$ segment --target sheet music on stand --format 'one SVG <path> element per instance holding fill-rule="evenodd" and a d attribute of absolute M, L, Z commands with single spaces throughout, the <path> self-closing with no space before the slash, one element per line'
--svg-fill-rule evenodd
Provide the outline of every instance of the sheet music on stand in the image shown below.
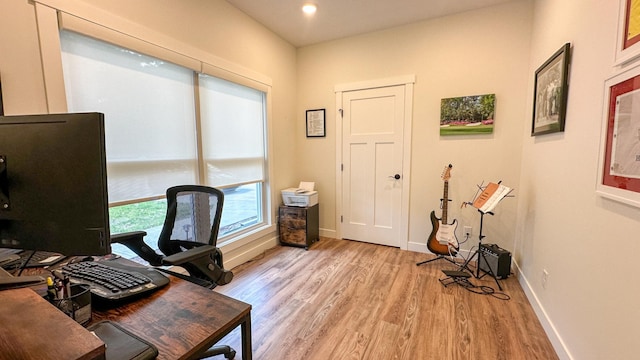
<path fill-rule="evenodd" d="M 507 196 L 512 190 L 512 189 L 504 185 L 497 183 L 490 182 L 475 199 L 472 204 L 476 208 L 482 212 L 485 213 L 491 212 L 503 198 Z"/>

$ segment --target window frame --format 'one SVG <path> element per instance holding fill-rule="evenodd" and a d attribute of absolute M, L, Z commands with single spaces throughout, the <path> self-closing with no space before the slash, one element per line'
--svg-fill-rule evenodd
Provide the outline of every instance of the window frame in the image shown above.
<path fill-rule="evenodd" d="M 182 43 L 147 28 L 144 28 L 101 10 L 76 3 L 61 3 L 54 0 L 35 0 L 37 24 L 43 63 L 43 73 L 46 85 L 47 103 L 50 112 L 67 112 L 61 60 L 59 30 L 66 29 L 104 41 L 104 33 L 115 45 L 127 47 L 120 42 L 124 39 L 145 45 L 154 51 L 159 49 L 186 60 L 195 67 L 194 76 L 199 72 L 260 90 L 265 93 L 265 158 L 263 163 L 265 168 L 265 178 L 261 185 L 261 195 L 262 225 L 236 233 L 232 236 L 219 239 L 219 245 L 229 252 L 275 232 L 274 216 L 274 205 L 275 193 L 272 186 L 273 170 L 270 160 L 273 152 L 270 140 L 272 132 L 271 116 L 272 108 L 272 79 L 259 73 Z M 141 52 L 167 61 L 178 62 L 146 51 Z"/>

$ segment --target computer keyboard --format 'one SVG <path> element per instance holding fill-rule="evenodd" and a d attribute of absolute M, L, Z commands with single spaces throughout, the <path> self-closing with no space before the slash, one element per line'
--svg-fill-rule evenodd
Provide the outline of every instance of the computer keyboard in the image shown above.
<path fill-rule="evenodd" d="M 67 264 L 60 268 L 63 275 L 69 276 L 71 283 L 81 283 L 90 285 L 90 290 L 93 296 L 105 301 L 115 301 L 126 300 L 133 297 L 137 297 L 156 290 L 168 284 L 170 280 L 158 271 L 152 268 L 137 266 L 129 266 L 113 260 L 106 260 L 102 261 L 86 261 Z"/>

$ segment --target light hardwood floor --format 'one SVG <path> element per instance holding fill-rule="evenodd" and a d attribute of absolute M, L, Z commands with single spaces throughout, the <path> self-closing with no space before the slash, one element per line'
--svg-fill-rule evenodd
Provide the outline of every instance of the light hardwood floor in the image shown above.
<path fill-rule="evenodd" d="M 253 358 L 257 360 L 398 359 L 414 360 L 427 359 L 558 359 L 553 349 L 514 275 L 500 282 L 505 292 L 512 299 L 504 301 L 490 296 L 471 293 L 457 284 L 444 286 L 437 280 L 446 277 L 440 270 L 456 268 L 452 263 L 440 260 L 416 267 L 417 262 L 428 259 L 431 255 L 353 241 L 323 238 L 307 251 L 299 248 L 277 246 L 250 262 L 233 269 L 235 276 L 231 283 L 213 290 L 252 304 L 252 328 Z M 235 330 L 221 342 L 232 346 L 239 352 L 235 359 L 241 359 L 239 331 Z M 470 278 L 473 284 L 490 286 L 498 290 L 493 278 L 487 276 L 481 279 Z"/>

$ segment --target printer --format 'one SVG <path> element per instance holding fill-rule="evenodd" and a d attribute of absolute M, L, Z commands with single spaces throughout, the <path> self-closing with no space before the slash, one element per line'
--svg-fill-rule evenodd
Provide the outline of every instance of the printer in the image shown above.
<path fill-rule="evenodd" d="M 315 186 L 315 182 L 301 182 L 297 188 L 289 188 L 281 190 L 283 202 L 285 206 L 309 207 L 314 205 L 318 203 L 318 192 L 314 190 Z"/>

